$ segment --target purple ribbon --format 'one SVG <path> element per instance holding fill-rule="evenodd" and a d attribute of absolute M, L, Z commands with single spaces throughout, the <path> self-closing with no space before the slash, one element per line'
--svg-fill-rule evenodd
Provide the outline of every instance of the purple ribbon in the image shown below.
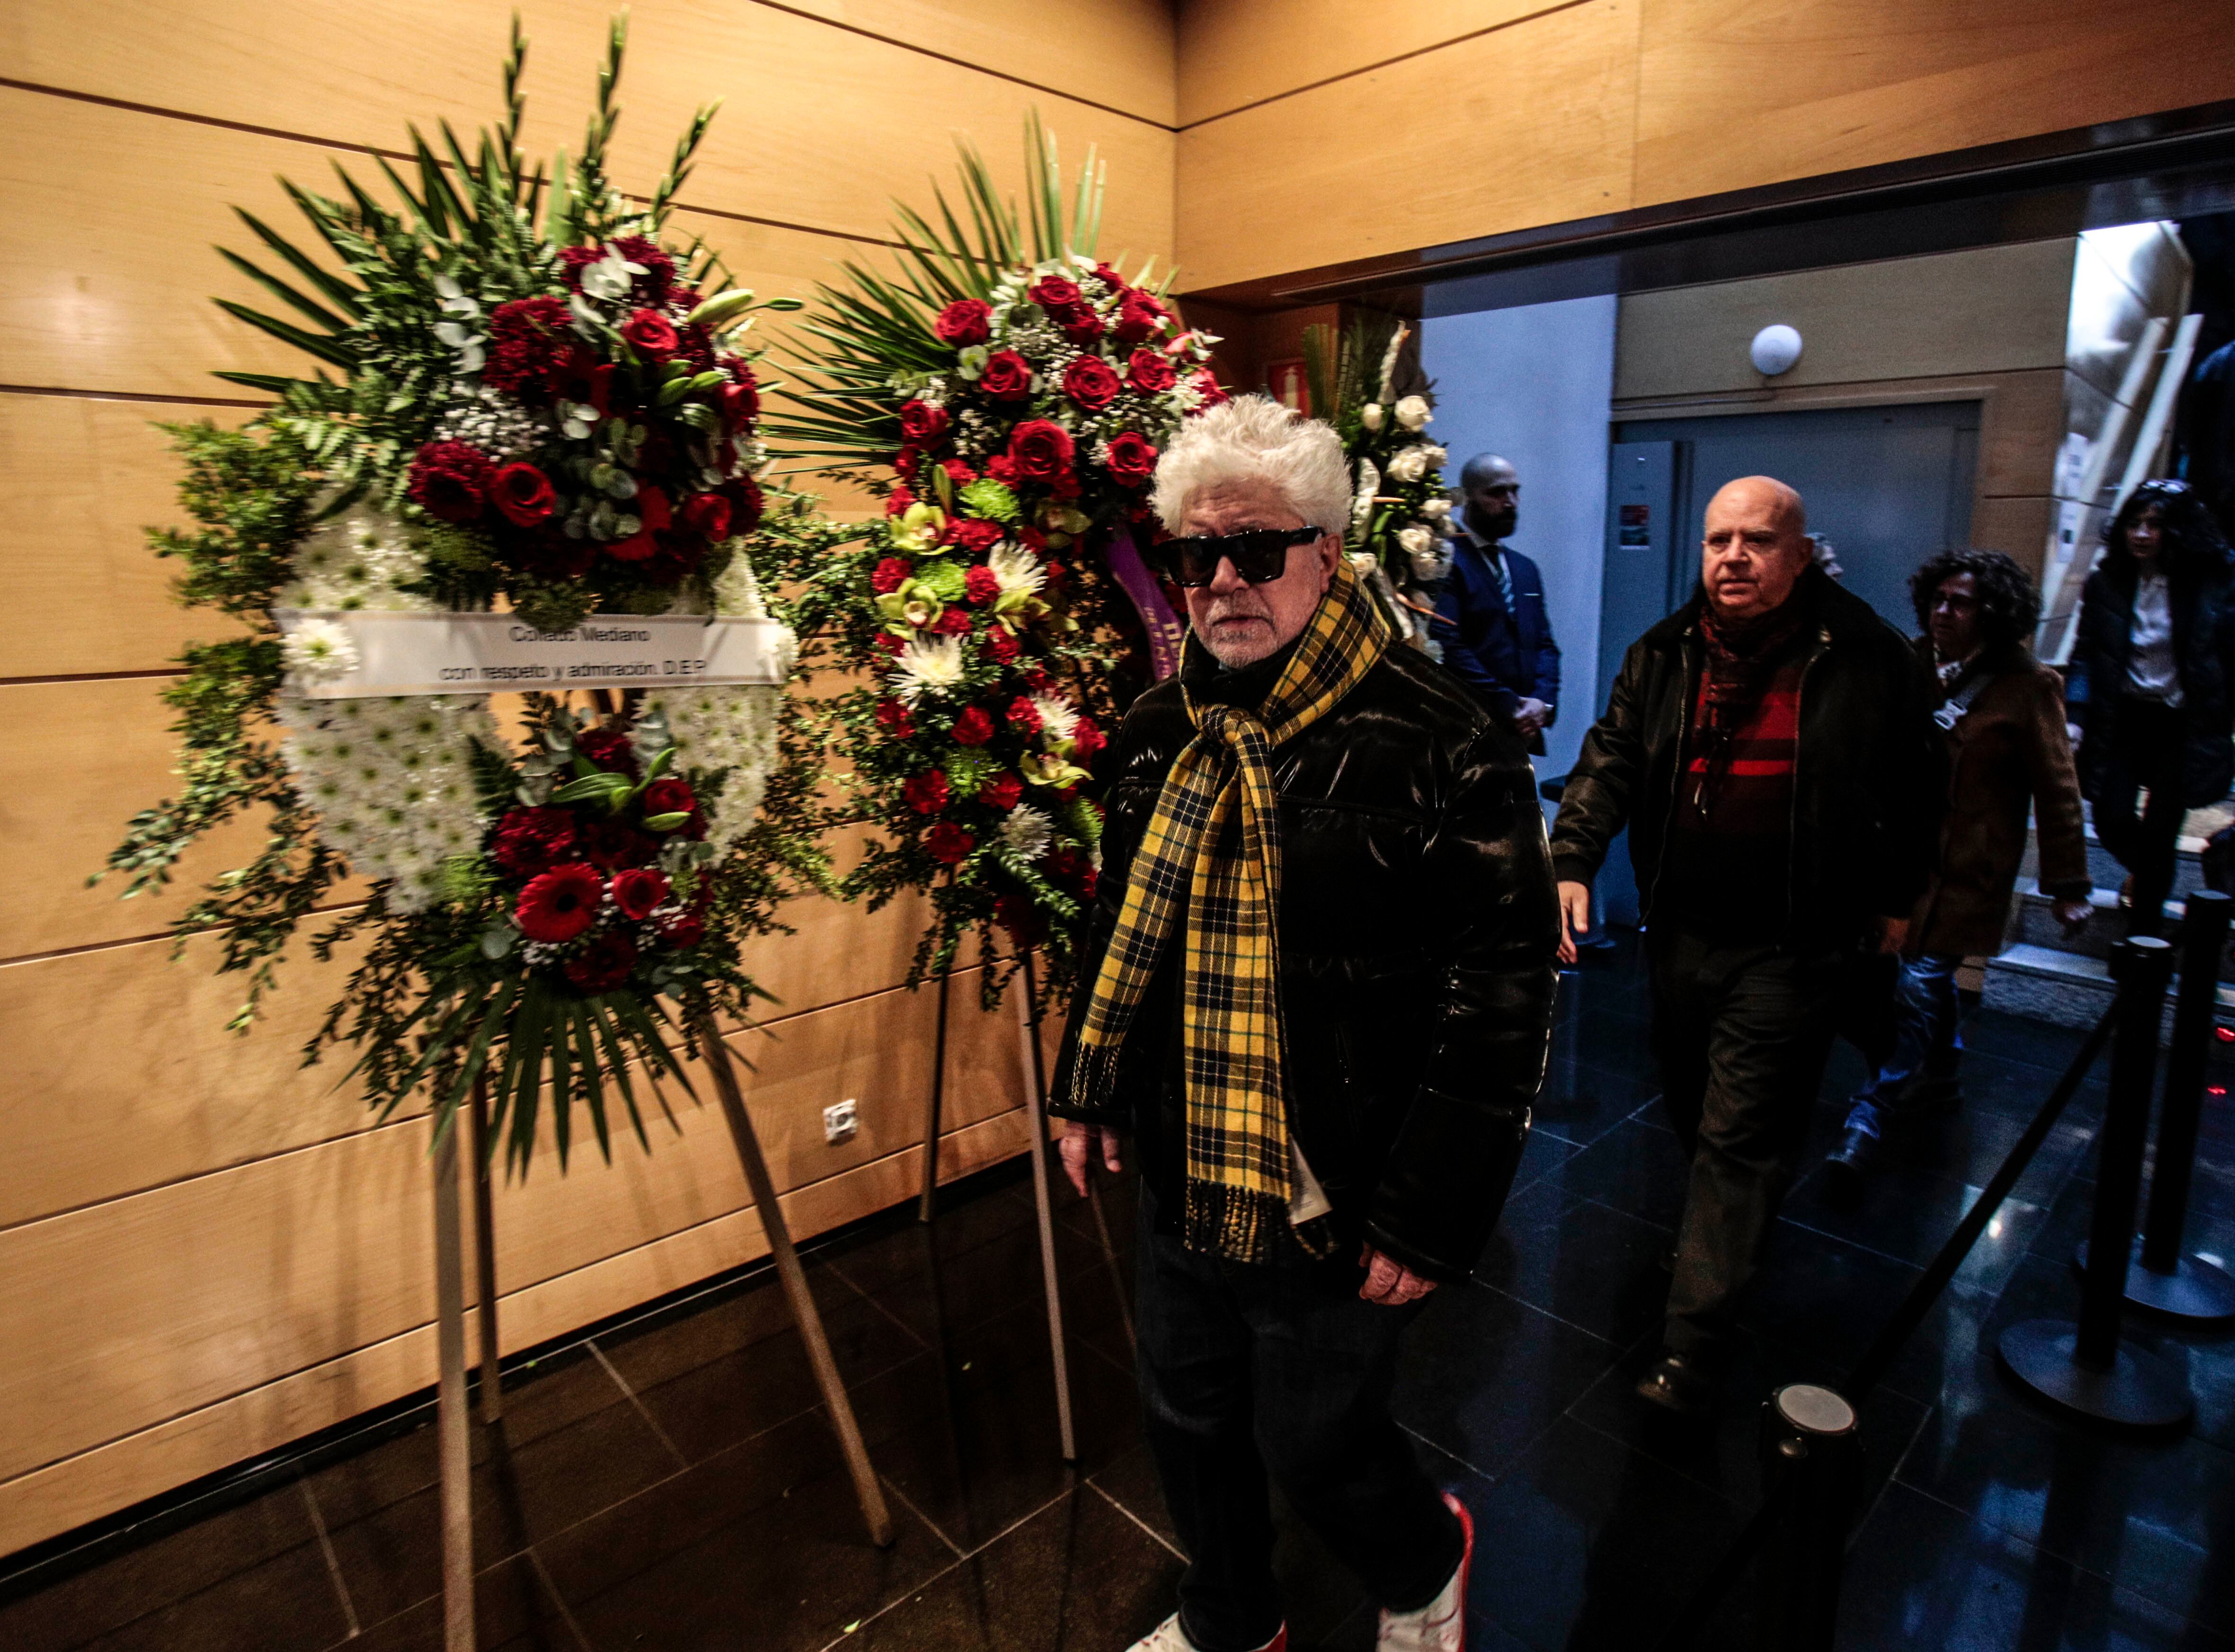
<path fill-rule="evenodd" d="M 1127 527 L 1121 525 L 1115 528 L 1106 551 L 1107 565 L 1138 613 L 1148 639 L 1154 678 L 1160 681 L 1178 672 L 1185 630 L 1143 560 Z"/>

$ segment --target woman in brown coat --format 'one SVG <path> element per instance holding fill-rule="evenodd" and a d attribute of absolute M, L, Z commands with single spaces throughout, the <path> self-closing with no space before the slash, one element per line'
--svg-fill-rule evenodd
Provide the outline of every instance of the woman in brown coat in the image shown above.
<path fill-rule="evenodd" d="M 1899 985 L 1894 1046 L 1853 1102 L 1842 1142 L 1827 1160 L 1834 1180 L 1856 1191 L 1888 1124 L 1925 1107 L 1955 1104 L 1961 1042 L 1955 974 L 1965 957 L 2001 952 L 2031 811 L 2038 831 L 2042 890 L 2054 901 L 2057 919 L 2074 929 L 2088 919 L 2090 888 L 2081 796 L 2066 730 L 2061 678 L 2032 657 L 2028 639 L 2039 616 L 2039 594 L 2017 563 L 2002 553 L 1965 549 L 1933 557 L 1912 576 L 1911 593 L 1925 634 L 1917 646 L 1942 685 L 1937 718 L 1947 739 L 1950 779 L 1937 870 L 1913 916 Z"/>

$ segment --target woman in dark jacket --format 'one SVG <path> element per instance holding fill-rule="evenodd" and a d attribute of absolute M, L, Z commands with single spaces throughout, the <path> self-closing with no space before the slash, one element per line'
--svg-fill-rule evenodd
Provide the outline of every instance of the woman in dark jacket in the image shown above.
<path fill-rule="evenodd" d="M 2199 497 L 2184 482 L 2160 480 L 2142 483 L 2120 508 L 2105 534 L 2105 554 L 2083 588 L 2076 640 L 2068 676 L 2067 703 L 2083 736 L 2078 766 L 2100 841 L 2129 872 L 2129 934 L 2155 934 L 2171 886 L 2179 830 L 2187 810 L 2221 800 L 2234 778 L 2235 591 L 2231 589 L 2230 549 Z"/>
<path fill-rule="evenodd" d="M 2020 566 L 1999 551 L 1963 550 L 1937 555 L 1916 571 L 1910 586 L 1923 636 L 1916 646 L 1940 687 L 1935 717 L 1946 738 L 1950 781 L 1934 874 L 1912 916 L 1897 997 L 1892 1048 L 1852 1103 L 1844 1139 L 1827 1161 L 1832 1178 L 1852 1194 L 1875 1154 L 1883 1131 L 1902 1115 L 1955 1099 L 1961 1043 L 1955 974 L 1965 958 L 2001 952 L 2031 813 L 2039 835 L 2040 887 L 2068 928 L 2084 925 L 2092 908 L 2081 802 L 2068 737 L 2061 679 L 2035 659 L 2028 642 L 2041 612 L 2038 593 Z"/>

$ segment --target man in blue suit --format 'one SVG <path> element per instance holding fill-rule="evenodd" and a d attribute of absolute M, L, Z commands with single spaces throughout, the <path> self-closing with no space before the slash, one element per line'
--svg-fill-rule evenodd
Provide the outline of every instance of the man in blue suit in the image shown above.
<path fill-rule="evenodd" d="M 1489 705 L 1511 718 L 1537 755 L 1546 751 L 1542 734 L 1556 720 L 1561 658 L 1547 618 L 1542 579 L 1536 562 L 1502 543 L 1517 527 L 1519 479 L 1513 467 L 1499 456 L 1482 453 L 1469 460 L 1461 472 L 1464 508 L 1432 635 L 1441 646 L 1443 662 Z"/>

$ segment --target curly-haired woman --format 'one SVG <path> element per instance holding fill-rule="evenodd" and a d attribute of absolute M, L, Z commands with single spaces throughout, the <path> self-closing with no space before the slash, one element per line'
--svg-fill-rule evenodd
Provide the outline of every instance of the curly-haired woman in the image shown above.
<path fill-rule="evenodd" d="M 1954 1105 L 1961 1043 L 1955 974 L 1964 958 L 2001 951 L 2031 811 L 2038 825 L 2041 889 L 2054 900 L 2059 921 L 2075 928 L 2088 917 L 2090 889 L 2081 811 L 2059 676 L 2033 659 L 2029 639 L 2041 612 L 2038 593 L 2018 564 L 1999 551 L 1959 550 L 1937 554 L 1913 574 L 1910 591 L 1923 635 L 1915 646 L 1938 676 L 1941 698 L 1935 714 L 1948 743 L 1950 784 L 1937 870 L 1913 916 L 1896 1004 L 1894 1044 L 1871 1081 L 1854 1098 L 1842 1142 L 1827 1160 L 1831 1175 L 1845 1193 L 1858 1192 L 1887 1126 L 1925 1107 Z"/>
<path fill-rule="evenodd" d="M 2183 482 L 2153 480 L 2140 486 L 2118 511 L 2104 535 L 2105 554 L 2084 587 L 2067 692 L 2074 719 L 2082 732 L 2079 768 L 2099 839 L 2129 872 L 2129 934 L 2156 934 L 2172 882 L 2179 830 L 2187 810 L 2221 800 L 2235 777 L 2235 594 L 2229 547 L 2200 497 Z"/>

